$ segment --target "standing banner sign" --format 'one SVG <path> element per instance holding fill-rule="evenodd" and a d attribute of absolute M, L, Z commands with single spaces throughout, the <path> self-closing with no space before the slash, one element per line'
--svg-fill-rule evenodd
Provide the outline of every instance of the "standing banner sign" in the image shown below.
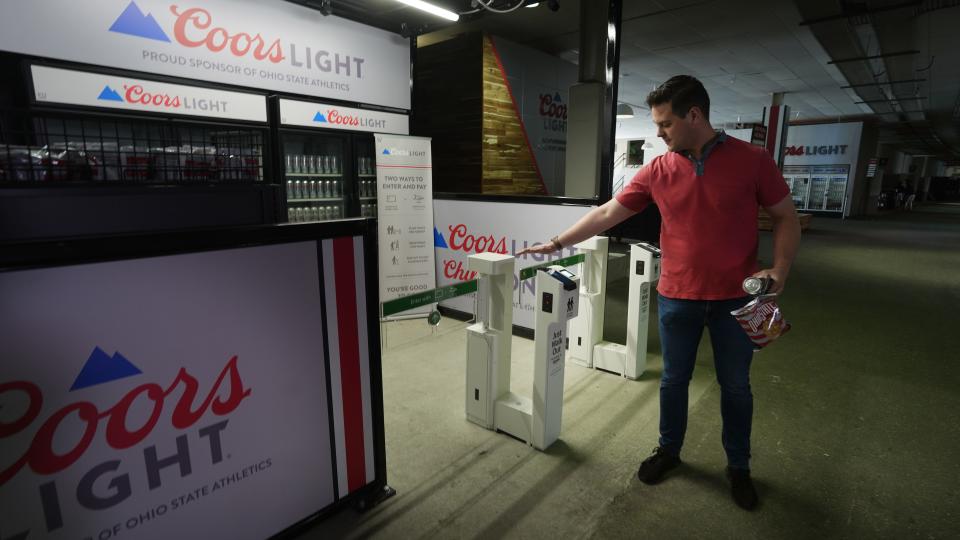
<path fill-rule="evenodd" d="M 380 300 L 384 302 L 435 288 L 436 284 L 433 241 L 432 165 L 430 138 L 376 134 L 378 227 L 379 239 Z M 398 318 L 426 315 L 434 306 L 423 306 L 403 313 Z"/>

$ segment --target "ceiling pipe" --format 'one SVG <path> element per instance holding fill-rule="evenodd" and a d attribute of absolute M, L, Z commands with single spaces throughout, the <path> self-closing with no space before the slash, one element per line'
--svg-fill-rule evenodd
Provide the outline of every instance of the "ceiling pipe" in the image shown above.
<path fill-rule="evenodd" d="M 921 6 L 923 0 L 911 0 L 903 3 L 877 8 L 871 8 L 867 7 L 852 9 L 848 7 L 844 8 L 846 13 L 801 21 L 798 25 L 803 26 L 811 25 L 836 20 L 868 15 L 911 7 Z"/>
<path fill-rule="evenodd" d="M 850 85 L 842 86 L 839 88 L 845 89 L 862 87 L 879 86 L 898 84 L 924 82 L 928 79 L 922 78 L 920 79 L 907 79 L 895 81 L 876 82 L 856 84 Z"/>
<path fill-rule="evenodd" d="M 850 62 L 892 57 L 908 55 L 918 54 L 922 51 L 916 50 L 906 50 L 904 51 L 900 51 L 889 53 L 885 53 L 877 55 L 854 57 L 828 61 L 828 64 L 834 64 Z"/>

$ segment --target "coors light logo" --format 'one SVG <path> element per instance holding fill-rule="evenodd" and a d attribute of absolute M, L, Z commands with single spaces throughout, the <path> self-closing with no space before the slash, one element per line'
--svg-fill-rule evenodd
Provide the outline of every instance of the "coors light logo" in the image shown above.
<path fill-rule="evenodd" d="M 32 472 L 39 482 L 35 492 L 22 494 L 28 500 L 33 498 L 42 510 L 47 534 L 69 525 L 64 520 L 63 504 L 75 497 L 77 505 L 88 510 L 105 510 L 125 501 L 135 493 L 156 489 L 162 486 L 161 470 L 178 471 L 181 478 L 191 474 L 193 462 L 209 460 L 212 465 L 224 460 L 221 436 L 229 420 L 224 419 L 199 427 L 195 435 L 179 434 L 174 441 L 159 444 L 162 449 L 177 448 L 171 455 L 158 456 L 158 444 L 149 445 L 134 453 L 125 453 L 122 460 L 118 453 L 144 442 L 162 421 L 178 432 L 188 430 L 205 418 L 227 416 L 239 407 L 242 401 L 251 395 L 251 389 L 245 388 L 234 355 L 226 362 L 212 386 L 206 388 L 182 366 L 173 380 L 166 383 L 144 382 L 132 388 L 114 403 L 94 403 L 85 389 L 143 374 L 140 370 L 118 352 L 110 356 L 97 346 L 68 392 L 78 392 L 77 400 L 40 417 L 45 400 L 44 389 L 28 379 L 0 382 L 0 409 L 9 410 L 14 417 L 7 416 L 0 421 L 0 489 L 21 475 Z M 115 454 L 84 472 L 77 485 L 67 485 L 58 474 L 73 467 L 101 436 L 98 446 L 108 448 Z M 5 523 L 3 534 L 25 539 L 31 531 L 12 532 L 10 523 Z M 141 485 L 130 474 L 137 469 L 144 471 L 145 482 Z"/>
<path fill-rule="evenodd" d="M 190 49 L 203 49 L 215 55 L 228 55 L 238 59 L 252 59 L 270 65 L 287 64 L 291 67 L 362 79 L 364 58 L 312 46 L 302 46 L 295 43 L 285 43 L 281 38 L 256 31 L 249 28 L 232 28 L 217 22 L 216 14 L 202 7 L 185 7 L 175 4 L 168 5 L 166 13 L 158 12 L 159 22 L 150 11 L 146 13 L 132 0 L 110 27 L 108 31 L 168 43 L 174 43 Z M 144 59 L 161 60 L 166 63 L 205 67 L 207 63 L 200 59 L 171 55 L 143 50 Z M 264 69 L 260 77 L 284 80 L 288 82 L 306 83 L 302 77 Z M 222 66 L 229 73 L 236 72 L 236 66 Z M 164 31 L 164 22 L 171 32 Z"/>

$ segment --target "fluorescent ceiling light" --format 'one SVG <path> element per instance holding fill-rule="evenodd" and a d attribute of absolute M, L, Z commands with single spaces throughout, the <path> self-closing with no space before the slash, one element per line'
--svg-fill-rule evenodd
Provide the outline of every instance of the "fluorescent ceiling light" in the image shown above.
<path fill-rule="evenodd" d="M 458 21 L 459 15 L 450 11 L 421 0 L 396 0 L 399 2 L 432 14 L 454 22 Z"/>
<path fill-rule="evenodd" d="M 539 6 L 539 2 L 535 2 L 524 6 L 527 8 L 534 8 Z"/>
<path fill-rule="evenodd" d="M 618 105 L 616 112 L 616 118 L 621 119 L 632 118 L 634 117 L 634 113 L 632 109 L 627 103 L 622 103 Z"/>

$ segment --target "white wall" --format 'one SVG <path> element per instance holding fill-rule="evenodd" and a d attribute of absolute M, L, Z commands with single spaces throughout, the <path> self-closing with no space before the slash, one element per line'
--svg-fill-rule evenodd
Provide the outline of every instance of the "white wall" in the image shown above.
<path fill-rule="evenodd" d="M 725 131 L 728 136 L 750 143 L 752 139 L 752 129 L 734 129 L 732 130 L 727 130 Z"/>

